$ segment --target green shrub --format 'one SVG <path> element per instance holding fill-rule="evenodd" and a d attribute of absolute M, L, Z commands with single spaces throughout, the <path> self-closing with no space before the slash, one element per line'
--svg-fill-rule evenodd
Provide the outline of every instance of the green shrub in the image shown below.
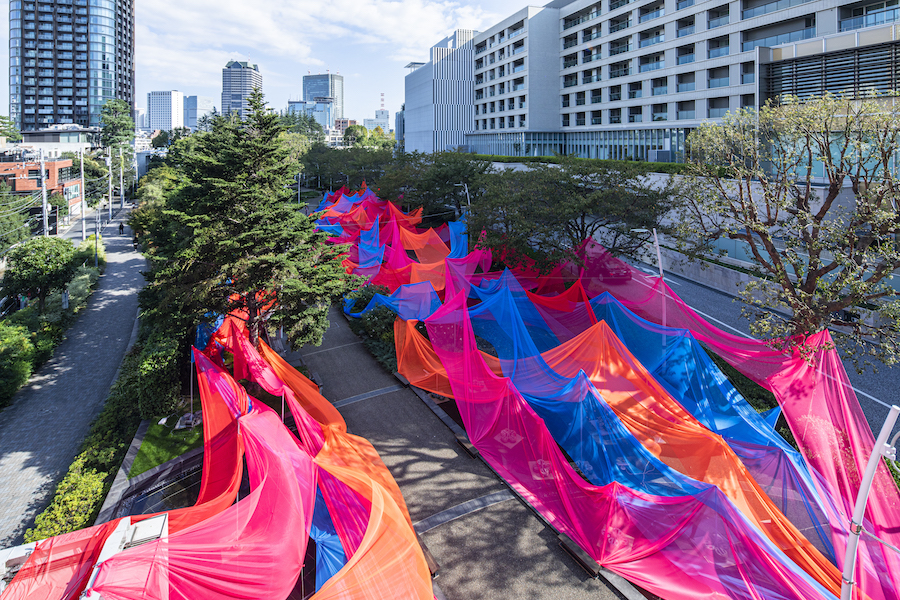
<path fill-rule="evenodd" d="M 35 528 L 26 532 L 26 540 L 35 540 L 76 530 L 90 525 L 95 519 L 112 482 L 113 477 L 124 457 L 141 419 L 135 398 L 140 387 L 140 375 L 139 368 L 141 348 L 136 346 L 123 360 L 119 375 L 101 412 L 95 420 L 78 456 L 74 460 L 66 476 L 57 488 L 50 506 L 36 518 Z"/>
<path fill-rule="evenodd" d="M 81 529 L 91 525 L 94 518 L 94 508 L 104 497 L 104 474 L 98 472 L 85 466 L 85 460 L 79 456 L 72 465 L 63 480 L 59 485 L 50 506 L 36 518 L 34 528 L 27 530 L 24 537 L 26 542 L 35 541 Z"/>
<path fill-rule="evenodd" d="M 88 266 L 93 267 L 94 263 L 95 249 L 95 242 L 94 244 L 95 235 L 92 234 L 83 241 L 77 247 L 74 260 L 77 266 Z M 98 264 L 101 269 L 106 265 L 105 251 L 102 234 L 99 239 L 98 249 L 97 247 Z"/>
<path fill-rule="evenodd" d="M 362 338 L 363 343 L 376 360 L 386 369 L 390 372 L 396 372 L 397 364 L 394 337 L 394 322 L 397 316 L 387 307 L 381 306 L 365 314 L 359 318 L 348 317 L 350 330 Z M 362 310 L 377 292 L 387 296 L 391 293 L 386 287 L 369 285 L 350 293 L 347 297 L 356 300 L 351 310 L 356 311 Z"/>
<path fill-rule="evenodd" d="M 140 381 L 137 397 L 142 418 L 147 419 L 170 414 L 177 405 L 180 393 L 180 384 L 178 364 L 179 352 L 179 341 L 163 333 L 161 334 L 151 334 L 140 355 L 139 371 Z"/>
<path fill-rule="evenodd" d="M 32 372 L 35 349 L 31 341 L 31 336 L 25 327 L 0 322 L 0 407 L 6 406 L 19 388 L 27 382 Z"/>

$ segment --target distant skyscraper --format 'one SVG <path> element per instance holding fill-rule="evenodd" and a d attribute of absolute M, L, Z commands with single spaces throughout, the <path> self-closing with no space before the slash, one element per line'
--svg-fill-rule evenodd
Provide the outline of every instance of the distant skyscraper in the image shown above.
<path fill-rule="evenodd" d="M 307 75 L 303 77 L 303 100 L 309 102 L 315 101 L 315 98 L 326 97 L 333 99 L 334 109 L 333 115 L 335 119 L 340 119 L 344 117 L 344 81 L 341 75 L 328 73 L 328 74 Z"/>
<path fill-rule="evenodd" d="M 184 126 L 183 116 L 184 112 L 184 96 L 182 92 L 176 91 L 153 91 L 148 94 L 147 128 L 153 130 L 162 130 L 167 131 Z"/>
<path fill-rule="evenodd" d="M 84 126 L 99 126 L 101 107 L 109 100 L 118 98 L 126 101 L 133 111 L 135 102 L 134 79 L 134 0 L 78 0 L 65 2 L 52 0 L 36 0 L 28 2 L 13 1 L 9 3 L 10 93 L 10 116 L 22 131 L 41 129 L 55 123 L 73 123 Z"/>
<path fill-rule="evenodd" d="M 254 88 L 262 88 L 263 82 L 258 65 L 237 61 L 229 61 L 223 71 L 222 114 L 236 112 L 242 120 L 249 114 L 249 99 Z"/>
<path fill-rule="evenodd" d="M 215 109 L 214 102 L 212 98 L 197 96 L 187 96 L 184 100 L 184 126 L 189 128 L 193 131 L 196 130 L 198 120 L 204 116 L 209 114 Z"/>
<path fill-rule="evenodd" d="M 287 112 L 295 114 L 303 114 L 311 116 L 326 130 L 334 129 L 335 120 L 333 116 L 334 106 L 333 98 L 317 97 L 312 101 L 288 101 Z"/>
<path fill-rule="evenodd" d="M 136 130 L 143 129 L 145 128 L 146 109 L 139 108 L 135 108 L 134 115 L 134 121 Z"/>

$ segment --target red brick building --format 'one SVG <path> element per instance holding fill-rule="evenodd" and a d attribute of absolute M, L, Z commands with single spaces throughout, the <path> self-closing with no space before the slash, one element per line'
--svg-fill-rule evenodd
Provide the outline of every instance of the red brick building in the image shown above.
<path fill-rule="evenodd" d="M 48 197 L 55 193 L 63 194 L 68 202 L 70 214 L 75 215 L 80 214 L 80 207 L 82 188 L 79 173 L 74 169 L 72 159 L 44 159 L 46 183 Z M 23 160 L 21 156 L 13 155 L 0 155 L 0 181 L 6 182 L 15 193 L 39 192 L 41 188 L 40 169 L 40 161 L 36 158 L 32 160 Z"/>

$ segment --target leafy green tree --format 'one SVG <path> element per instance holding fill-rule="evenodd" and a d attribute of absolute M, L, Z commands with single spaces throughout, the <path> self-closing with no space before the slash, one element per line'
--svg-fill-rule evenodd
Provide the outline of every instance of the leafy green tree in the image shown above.
<path fill-rule="evenodd" d="M 365 146 L 369 135 L 368 129 L 361 125 L 351 125 L 344 130 L 344 146 Z"/>
<path fill-rule="evenodd" d="M 86 154 L 84 157 L 84 172 L 85 180 L 84 185 L 86 196 L 86 201 L 89 205 L 94 206 L 100 197 L 106 195 L 108 187 L 108 171 L 106 166 L 104 157 L 99 155 L 102 153 L 98 151 L 92 154 Z M 80 175 L 81 161 L 79 154 L 72 152 L 64 152 L 61 156 L 72 160 L 73 164 L 72 171 Z"/>
<path fill-rule="evenodd" d="M 211 130 L 213 121 L 220 116 L 218 112 L 214 106 L 211 112 L 199 117 L 197 121 L 196 131 L 201 132 L 207 132 Z"/>
<path fill-rule="evenodd" d="M 0 135 L 5 137 L 12 142 L 20 141 L 22 137 L 17 128 L 13 119 L 9 117 L 0 115 Z"/>
<path fill-rule="evenodd" d="M 585 239 L 597 239 L 613 254 L 629 254 L 646 243 L 648 233 L 636 234 L 633 229 L 663 229 L 663 218 L 673 208 L 672 193 L 666 183 L 655 183 L 650 179 L 647 164 L 623 161 L 601 161 L 562 157 L 557 164 L 533 163 L 527 171 L 506 171 L 484 177 L 485 191 L 473 205 L 468 223 L 471 233 L 485 234 L 480 245 L 497 249 L 512 249 L 514 255 L 527 256 L 537 261 L 540 267 L 549 267 L 562 259 L 581 260 L 576 250 Z"/>
<path fill-rule="evenodd" d="M 13 245 L 29 237 L 30 233 L 28 222 L 28 209 L 35 203 L 30 194 L 26 196 L 13 194 L 9 185 L 4 182 L 0 181 L 0 255 L 4 254 Z"/>
<path fill-rule="evenodd" d="M 105 147 L 111 147 L 133 143 L 135 126 L 131 114 L 131 108 L 126 101 L 119 99 L 114 99 L 106 102 L 101 109 L 101 115 L 100 120 L 102 125 L 101 134 L 101 144 Z"/>
<path fill-rule="evenodd" d="M 151 138 L 151 146 L 154 148 L 165 148 L 169 146 L 169 132 L 167 131 L 160 130 L 156 135 Z"/>
<path fill-rule="evenodd" d="M 320 123 L 318 123 L 312 115 L 298 113 L 285 111 L 280 117 L 280 123 L 288 133 L 300 134 L 309 139 L 311 143 L 324 141 L 325 132 Z"/>
<path fill-rule="evenodd" d="M 153 317 L 167 320 L 174 312 L 197 322 L 208 311 L 226 313 L 238 309 L 245 311 L 252 342 L 256 344 L 265 321 L 283 326 L 291 344 L 319 343 L 328 325 L 328 306 L 348 289 L 350 280 L 341 264 L 341 248 L 325 244 L 328 236 L 315 230 L 314 221 L 301 212 L 293 201 L 293 192 L 285 187 L 298 168 L 281 139 L 283 131 L 277 115 L 265 109 L 261 92 L 255 91 L 250 100 L 251 112 L 243 122 L 224 118 L 216 119 L 211 132 L 199 136 L 194 155 L 185 159 L 186 183 L 172 198 L 162 219 L 151 227 L 149 242 L 157 247 L 153 254 L 154 266 L 148 291 L 142 296 L 145 305 L 152 301 L 156 311 Z"/>
<path fill-rule="evenodd" d="M 8 266 L 2 281 L 2 290 L 7 295 L 27 294 L 38 298 L 39 304 L 38 312 L 42 314 L 44 310 L 46 297 L 51 291 L 64 289 L 74 276 L 76 269 L 74 261 L 75 249 L 71 242 L 61 238 L 39 236 L 27 240 L 10 250 L 8 257 Z"/>
<path fill-rule="evenodd" d="M 48 204 L 52 207 L 56 208 L 58 212 L 58 217 L 62 218 L 68 215 L 68 202 L 63 194 L 57 192 L 51 194 L 48 198 Z"/>
<path fill-rule="evenodd" d="M 896 162 L 900 147 L 900 107 L 894 94 L 879 97 L 873 93 L 860 97 L 837 95 L 809 98 L 783 97 L 779 103 L 770 101 L 758 111 L 746 109 L 727 115 L 720 125 L 707 124 L 693 131 L 688 140 L 690 171 L 682 192 L 686 204 L 676 219 L 682 247 L 694 256 L 706 254 L 720 238 L 742 243 L 763 279 L 749 284 L 740 292 L 755 335 L 767 339 L 783 339 L 790 347 L 831 325 L 838 326 L 835 340 L 857 364 L 896 363 L 900 328 L 900 296 L 890 281 L 900 264 L 900 183 Z M 870 318 L 859 318 L 863 306 L 870 312 Z"/>

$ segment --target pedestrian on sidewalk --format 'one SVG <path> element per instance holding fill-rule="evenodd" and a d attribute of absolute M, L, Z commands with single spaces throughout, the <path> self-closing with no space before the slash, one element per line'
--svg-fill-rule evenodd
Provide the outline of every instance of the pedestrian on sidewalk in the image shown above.
<path fill-rule="evenodd" d="M 120 222 L 119 227 L 119 235 L 124 235 L 124 224 Z"/>

